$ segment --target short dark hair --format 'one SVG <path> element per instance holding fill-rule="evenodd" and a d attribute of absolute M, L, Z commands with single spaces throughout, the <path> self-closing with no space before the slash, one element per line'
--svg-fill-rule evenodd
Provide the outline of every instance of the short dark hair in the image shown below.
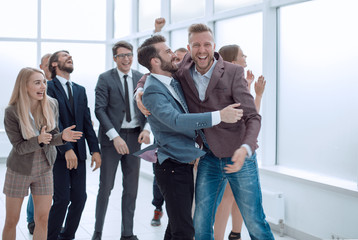
<path fill-rule="evenodd" d="M 117 53 L 117 49 L 121 47 L 125 48 L 131 51 L 132 52 L 133 52 L 133 48 L 132 44 L 128 43 L 130 42 L 124 41 L 120 41 L 116 43 L 115 44 L 112 48 L 112 52 L 114 57 Z"/>
<path fill-rule="evenodd" d="M 231 62 L 237 60 L 238 52 L 240 47 L 238 45 L 234 44 L 232 45 L 226 45 L 220 48 L 219 53 L 222 57 L 224 61 Z"/>
<path fill-rule="evenodd" d="M 59 51 L 58 51 L 52 54 L 49 60 L 49 64 L 48 66 L 49 70 L 51 73 L 51 77 L 52 79 L 56 77 L 56 68 L 52 66 L 53 61 L 54 62 L 57 62 L 59 57 L 59 53 L 64 52 L 68 54 L 70 53 L 66 50 L 61 50 Z"/>
<path fill-rule="evenodd" d="M 160 35 L 155 35 L 145 40 L 142 44 L 138 49 L 138 62 L 145 67 L 150 71 L 152 70 L 152 67 L 150 62 L 152 58 L 158 57 L 159 59 L 159 55 L 156 48 L 153 45 L 157 43 L 166 42 L 166 40 L 164 36 Z"/>

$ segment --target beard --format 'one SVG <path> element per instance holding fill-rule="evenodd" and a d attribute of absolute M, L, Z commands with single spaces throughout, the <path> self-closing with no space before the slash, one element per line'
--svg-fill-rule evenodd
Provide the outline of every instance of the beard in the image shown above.
<path fill-rule="evenodd" d="M 60 63 L 59 61 L 58 68 L 60 70 L 68 73 L 72 73 L 74 69 L 73 66 L 68 66 L 64 65 L 67 63 Z"/>
<path fill-rule="evenodd" d="M 169 72 L 173 74 L 174 73 L 178 70 L 178 68 L 175 62 L 173 61 L 169 62 L 164 60 L 159 56 L 159 58 L 161 61 L 161 67 L 160 65 L 161 70 Z"/>

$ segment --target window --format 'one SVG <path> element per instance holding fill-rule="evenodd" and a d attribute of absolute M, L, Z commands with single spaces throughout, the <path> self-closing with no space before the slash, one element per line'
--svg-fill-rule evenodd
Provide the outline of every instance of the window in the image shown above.
<path fill-rule="evenodd" d="M 0 1 L 0 37 L 10 37 L 33 38 L 37 38 L 37 12 L 38 14 L 37 5 L 37 0 L 18 0 L 16 1 Z"/>
<path fill-rule="evenodd" d="M 204 17 L 205 13 L 205 0 L 194 0 L 196 1 L 190 0 L 171 0 L 171 22 L 174 23 L 183 21 L 195 18 Z"/>
<path fill-rule="evenodd" d="M 174 51 L 179 48 L 187 48 L 188 40 L 188 32 L 187 28 L 183 28 L 183 29 L 176 30 L 171 32 L 171 41 L 170 46 L 172 50 L 173 51 Z"/>
<path fill-rule="evenodd" d="M 280 32 L 278 102 L 278 147 L 277 158 L 280 165 L 308 171 L 356 182 L 358 166 L 357 158 L 358 114 L 356 105 L 358 98 L 356 91 L 358 87 L 358 76 L 356 61 L 358 54 L 358 36 L 355 29 L 358 17 L 355 11 L 358 7 L 358 2 L 353 0 L 347 0 L 343 3 L 336 1 L 329 0 L 325 1 L 313 1 L 280 8 Z"/>
<path fill-rule="evenodd" d="M 218 12 L 227 10 L 231 10 L 236 8 L 243 7 L 257 3 L 259 3 L 263 1 L 261 0 L 234 0 L 236 1 L 230 0 L 216 0 L 214 1 L 215 5 L 214 6 L 215 12 Z"/>
<path fill-rule="evenodd" d="M 59 4 L 55 4 L 51 1 L 41 1 L 42 5 L 42 19 L 41 23 L 42 29 L 41 38 L 63 39 L 90 40 L 105 40 L 106 26 L 106 6 L 105 1 L 97 0 L 78 0 L 74 1 L 68 0 L 64 0 Z"/>
<path fill-rule="evenodd" d="M 4 120 L 3 119 L 4 115 L 4 111 L 7 106 L 10 99 L 15 82 L 18 74 L 21 69 L 25 67 L 30 67 L 39 68 L 36 65 L 36 44 L 27 42 L 6 42 L 2 41 L 0 45 L 0 77 L 2 84 L 6 84 L 6 87 L 0 87 L 0 119 Z M 3 121 L 0 121 L 0 129 L 4 129 Z"/>
<path fill-rule="evenodd" d="M 151 1 L 143 0 L 139 0 L 139 12 L 138 16 L 139 22 L 139 31 L 152 30 L 154 30 L 154 27 L 155 19 L 161 16 L 161 0 L 149 0 Z"/>
<path fill-rule="evenodd" d="M 132 8 L 131 1 L 125 0 L 115 0 L 114 19 L 114 34 L 115 38 L 118 38 L 126 36 L 130 34 L 132 25 L 131 26 L 132 18 Z"/>

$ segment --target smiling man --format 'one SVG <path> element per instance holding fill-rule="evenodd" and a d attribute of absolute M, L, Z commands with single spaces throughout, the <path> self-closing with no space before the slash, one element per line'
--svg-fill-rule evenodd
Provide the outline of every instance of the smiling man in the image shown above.
<path fill-rule="evenodd" d="M 229 183 L 250 235 L 252 239 L 261 239 L 270 240 L 274 239 L 270 228 L 266 220 L 261 201 L 262 197 L 258 174 L 257 164 L 255 151 L 257 147 L 257 138 L 261 124 L 261 118 L 256 109 L 253 98 L 248 90 L 243 67 L 226 62 L 222 58 L 215 50 L 215 43 L 212 31 L 206 24 L 192 24 L 188 30 L 188 46 L 189 54 L 186 54 L 177 72 L 172 76 L 180 81 L 187 104 L 190 113 L 199 113 L 215 111 L 234 103 L 241 103 L 240 108 L 244 110 L 242 119 L 236 123 L 221 123 L 211 128 L 203 129 L 204 134 L 200 136 L 203 149 L 206 153 L 199 162 L 195 192 L 195 202 L 196 206 L 194 216 L 195 240 L 214 240 L 213 227 L 217 207 L 221 201 L 226 184 Z M 139 96 L 136 101 L 142 108 Z M 144 84 L 138 84 L 138 91 Z"/>
<path fill-rule="evenodd" d="M 118 166 L 120 164 L 122 172 L 123 185 L 122 204 L 122 219 L 121 240 L 127 239 L 136 240 L 137 238 L 133 233 L 133 220 L 138 187 L 140 160 L 139 158 L 131 154 L 139 150 L 141 143 L 150 143 L 149 133 L 149 127 L 145 127 L 146 119 L 134 103 L 133 98 L 133 88 L 137 83 L 143 74 L 135 70 L 131 69 L 133 58 L 133 48 L 131 44 L 125 41 L 119 41 L 112 47 L 113 59 L 117 66 L 101 74 L 99 77 L 95 91 L 96 95 L 95 102 L 95 113 L 100 125 L 98 134 L 100 143 L 103 160 L 103 164 L 100 170 L 100 180 L 96 206 L 96 215 L 95 230 L 92 239 L 97 240 L 101 239 L 104 222 L 110 194 L 114 186 L 115 179 Z"/>
<path fill-rule="evenodd" d="M 92 126 L 90 112 L 87 102 L 86 91 L 84 87 L 72 82 L 70 76 L 74 69 L 72 57 L 67 50 L 58 51 L 51 55 L 49 62 L 49 69 L 51 73 L 53 81 L 48 81 L 48 95 L 56 99 L 59 104 L 59 127 L 61 131 L 65 128 L 76 124 L 76 130 L 83 132 L 83 137 L 75 143 L 68 142 L 64 145 L 57 147 L 57 157 L 53 169 L 54 188 L 53 203 L 49 214 L 48 231 L 48 240 L 67 239 L 74 239 L 81 217 L 87 197 L 86 190 L 86 165 L 85 161 L 87 157 L 85 142 L 86 139 L 92 158 L 92 164 L 96 162 L 95 170 L 101 166 L 101 157 L 99 153 L 99 147 L 97 138 Z M 64 228 L 62 228 L 64 222 Z"/>

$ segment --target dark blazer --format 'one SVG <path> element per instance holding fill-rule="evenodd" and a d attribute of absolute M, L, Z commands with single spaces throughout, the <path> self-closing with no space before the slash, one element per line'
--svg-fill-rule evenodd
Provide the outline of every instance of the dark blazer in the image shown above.
<path fill-rule="evenodd" d="M 147 78 L 144 89 L 143 102 L 145 106 L 152 114 L 148 116 L 148 120 L 155 138 L 158 149 L 157 155 L 159 163 L 160 163 L 169 158 L 174 159 L 181 162 L 188 163 L 205 154 L 205 152 L 195 147 L 196 131 L 205 127 L 212 127 L 212 122 L 211 113 L 189 114 L 185 113 L 184 109 L 187 108 L 179 81 L 176 84 L 176 93 L 184 100 L 180 103 L 174 98 L 165 85 L 152 75 Z"/>
<path fill-rule="evenodd" d="M 203 129 L 211 151 L 219 158 L 226 157 L 231 157 L 236 149 L 240 148 L 241 144 L 248 144 L 253 152 L 257 147 L 257 138 L 260 130 L 261 122 L 261 117 L 257 112 L 254 103 L 254 99 L 248 90 L 248 86 L 244 76 L 244 71 L 243 67 L 224 61 L 217 52 L 214 55 L 217 61 L 206 92 L 205 99 L 201 102 L 191 74 L 191 69 L 195 63 L 189 54 L 186 55 L 180 65 L 178 70 L 173 77 L 179 80 L 181 83 L 188 106 L 189 112 L 194 113 L 207 112 L 219 110 L 233 103 L 241 103 L 240 108 L 242 108 L 244 115 L 241 120 L 236 123 L 221 123 L 211 128 Z"/>
<path fill-rule="evenodd" d="M 122 125 L 125 113 L 125 104 L 124 97 L 125 95 L 123 87 L 116 68 L 114 68 L 105 72 L 100 75 L 97 83 L 95 91 L 96 95 L 95 100 L 95 114 L 100 123 L 98 136 L 101 146 L 113 146 L 113 144 L 105 133 L 112 128 L 113 128 L 119 133 Z M 146 122 L 145 116 L 141 113 L 136 104 L 134 104 L 135 112 L 142 130 Z M 132 70 L 133 87 L 135 87 L 140 78 L 144 75 L 136 70 Z"/>
<path fill-rule="evenodd" d="M 10 105 L 5 110 L 5 115 L 4 120 L 5 130 L 10 141 L 13 146 L 9 155 L 7 159 L 7 167 L 14 171 L 19 173 L 25 175 L 29 176 L 31 173 L 34 154 L 35 151 L 41 149 L 41 148 L 38 142 L 38 137 L 36 136 L 26 140 L 22 136 L 19 118 L 17 113 L 17 109 L 16 105 Z M 54 136 L 49 144 L 47 144 L 42 147 L 45 153 L 47 159 L 50 165 L 54 164 L 56 157 L 56 150 L 55 146 L 64 144 L 62 137 L 62 133 L 59 133 L 58 126 L 50 132 Z M 54 112 L 57 113 L 57 102 L 54 98 L 55 106 Z"/>
<path fill-rule="evenodd" d="M 47 81 L 47 94 L 58 100 L 59 106 L 59 127 L 61 131 L 66 128 L 74 124 L 76 125 L 75 130 L 83 132 L 83 136 L 75 143 L 68 142 L 64 145 L 58 147 L 59 152 L 60 156 L 64 157 L 65 152 L 70 149 L 74 149 L 79 161 L 84 161 L 87 157 L 86 151 L 85 140 L 86 138 L 89 149 L 91 153 L 95 152 L 99 152 L 98 140 L 94 131 L 91 120 L 90 111 L 88 107 L 88 103 L 85 88 L 77 84 L 72 82 L 73 97 L 74 103 L 74 112 L 72 112 L 69 101 L 60 81 L 56 77 L 51 81 Z M 75 147 L 77 144 L 77 149 Z"/>

